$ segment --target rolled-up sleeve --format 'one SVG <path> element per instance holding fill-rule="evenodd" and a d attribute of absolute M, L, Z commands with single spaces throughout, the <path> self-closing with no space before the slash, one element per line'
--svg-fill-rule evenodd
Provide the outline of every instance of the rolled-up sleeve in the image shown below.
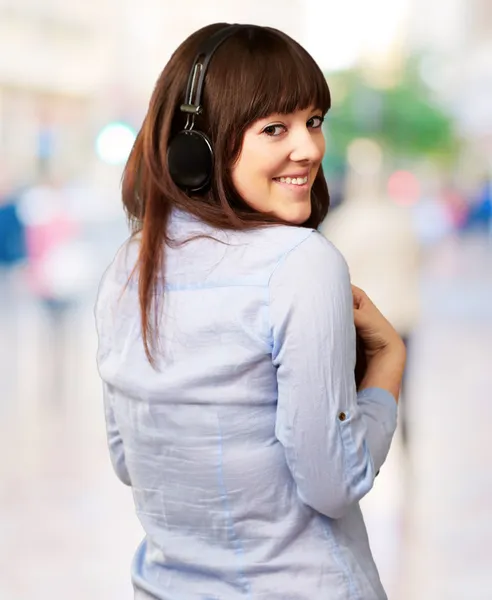
<path fill-rule="evenodd" d="M 341 517 L 348 507 L 359 500 L 371 489 L 376 474 L 386 458 L 396 426 L 396 404 L 390 393 L 378 388 L 367 389 L 357 394 L 354 375 L 355 359 L 355 334 L 351 285 L 347 264 L 336 248 L 318 232 L 313 232 L 281 260 L 271 277 L 269 284 L 270 299 L 269 303 L 271 331 L 273 342 L 272 358 L 277 371 L 278 396 L 276 436 L 285 449 L 286 459 L 302 501 L 319 512 L 333 518 Z"/>

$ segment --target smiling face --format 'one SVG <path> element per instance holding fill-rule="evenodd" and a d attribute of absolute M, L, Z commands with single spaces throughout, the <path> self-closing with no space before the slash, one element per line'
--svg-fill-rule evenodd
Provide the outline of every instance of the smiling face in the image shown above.
<path fill-rule="evenodd" d="M 318 172 L 325 149 L 325 142 L 322 128 L 323 116 L 320 110 L 311 108 L 288 114 L 274 114 L 254 122 L 245 132 L 239 157 L 232 169 L 232 181 L 238 193 L 249 206 L 259 212 L 273 215 L 292 224 L 299 225 L 305 222 L 311 214 L 311 188 Z"/>

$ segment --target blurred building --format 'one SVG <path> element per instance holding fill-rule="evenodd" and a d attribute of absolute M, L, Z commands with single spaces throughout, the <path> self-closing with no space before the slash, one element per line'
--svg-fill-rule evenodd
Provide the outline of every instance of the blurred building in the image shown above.
<path fill-rule="evenodd" d="M 424 0 L 413 0 L 410 4 L 410 11 L 408 34 L 409 47 L 424 54 L 423 76 L 436 93 L 447 103 L 457 119 L 461 131 L 476 147 L 478 159 L 475 168 L 492 170 L 492 106 L 490 100 L 492 96 L 492 2 L 488 0 L 435 0 L 431 2 Z"/>
<path fill-rule="evenodd" d="M 206 3 L 194 1 L 185 9 L 160 0 L 99 0 L 95 2 L 69 3 L 59 0 L 0 0 L 0 169 L 7 172 L 16 184 L 28 184 L 46 175 L 64 180 L 95 172 L 98 178 L 104 169 L 99 165 L 94 150 L 95 137 L 104 125 L 112 121 L 123 121 L 136 128 L 140 126 L 155 80 L 177 45 L 196 28 L 215 21 L 250 22 L 277 26 L 299 39 L 304 17 L 300 0 L 291 0 L 288 11 L 281 0 L 266 3 L 258 0 L 243 3 L 238 0 L 211 0 Z"/>
<path fill-rule="evenodd" d="M 358 0 L 346 0 L 341 3 L 334 0 L 304 0 L 304 9 L 307 14 L 305 44 L 323 70 L 331 72 L 348 69 L 355 66 L 362 66 L 375 71 L 385 71 L 382 77 L 399 65 L 401 57 L 402 38 L 406 25 L 409 0 L 373 0 L 369 3 Z M 387 82 L 381 81 L 382 86 Z"/>
<path fill-rule="evenodd" d="M 91 147 L 90 131 L 87 126 L 91 121 L 94 97 L 106 73 L 104 57 L 107 43 L 102 23 L 108 19 L 108 2 L 68 4 L 57 0 L 3 0 L 0 4 L 0 166 L 6 168 L 16 183 L 28 183 L 50 171 L 56 176 L 75 174 Z"/>

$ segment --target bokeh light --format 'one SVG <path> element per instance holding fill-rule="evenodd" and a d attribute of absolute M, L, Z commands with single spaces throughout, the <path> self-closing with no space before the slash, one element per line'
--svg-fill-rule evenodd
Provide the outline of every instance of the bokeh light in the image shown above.
<path fill-rule="evenodd" d="M 99 157 L 102 161 L 110 165 L 123 165 L 127 160 L 135 140 L 135 132 L 129 125 L 119 122 L 107 124 L 99 133 L 96 140 L 96 150 Z"/>

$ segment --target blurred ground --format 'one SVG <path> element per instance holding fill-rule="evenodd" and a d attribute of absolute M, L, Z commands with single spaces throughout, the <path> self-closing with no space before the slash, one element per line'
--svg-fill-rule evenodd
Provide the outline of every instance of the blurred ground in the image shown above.
<path fill-rule="evenodd" d="M 405 461 L 398 436 L 374 489 L 365 501 L 367 522 L 375 556 L 391 600 L 483 600 L 491 598 L 492 580 L 489 549 L 492 543 L 492 473 L 490 469 L 489 429 L 492 413 L 490 394 L 492 387 L 492 243 L 483 236 L 470 235 L 462 239 L 449 238 L 432 252 L 422 274 L 421 287 L 424 315 L 410 352 L 409 413 L 412 448 L 410 456 Z"/>
<path fill-rule="evenodd" d="M 112 474 L 106 449 L 100 387 L 95 367 L 96 343 L 90 301 L 67 313 L 54 335 L 48 319 L 14 278 L 2 276 L 0 287 L 0 449 L 2 453 L 0 497 L 0 599 L 5 600 L 45 600 L 63 596 L 75 600 L 129 600 L 133 597 L 128 573 L 132 554 L 142 534 L 133 512 L 131 494 Z M 489 398 L 492 387 L 492 243 L 484 237 L 472 234 L 462 238 L 449 238 L 431 250 L 420 280 L 425 315 L 410 348 L 408 398 L 412 448 L 410 455 L 405 457 L 398 434 L 387 462 L 364 506 L 371 542 L 390 600 L 485 600 L 491 598 L 492 580 L 489 551 L 492 546 L 492 472 L 488 463 L 492 405 Z"/>

